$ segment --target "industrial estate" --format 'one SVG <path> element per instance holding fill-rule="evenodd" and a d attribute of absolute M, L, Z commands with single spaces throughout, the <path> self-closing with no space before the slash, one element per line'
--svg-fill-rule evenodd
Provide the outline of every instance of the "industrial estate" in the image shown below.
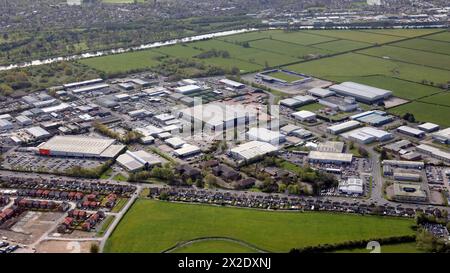
<path fill-rule="evenodd" d="M 445 25 L 377 28 L 368 26 L 353 29 L 285 27 L 272 25 L 198 39 L 184 40 L 175 43 L 62 62 L 67 67 L 62 82 L 33 90 L 35 76 L 55 67 L 58 63 L 11 69 L 3 73 L 28 73 L 27 88 L 13 86 L 6 75 L 0 79 L 0 134 L 1 148 L 0 175 L 0 253 L 97 252 L 217 253 L 324 252 L 367 252 L 366 244 L 371 241 L 381 242 L 381 252 L 448 252 L 450 183 L 450 33 Z M 67 77 L 75 68 L 84 70 L 83 76 Z"/>

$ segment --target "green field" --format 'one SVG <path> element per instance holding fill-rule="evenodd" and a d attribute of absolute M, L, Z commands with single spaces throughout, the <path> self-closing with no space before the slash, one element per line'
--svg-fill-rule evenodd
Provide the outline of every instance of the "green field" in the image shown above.
<path fill-rule="evenodd" d="M 374 86 L 381 88 L 387 89 L 393 91 L 394 96 L 410 100 L 412 100 L 435 94 L 442 92 L 442 89 L 437 88 L 425 85 L 407 81 L 386 76 L 376 75 L 372 76 L 352 77 L 332 77 L 331 79 L 338 82 L 351 81 Z"/>
<path fill-rule="evenodd" d="M 441 31 L 440 29 L 372 29 L 370 30 L 362 30 L 360 31 L 366 32 L 380 34 L 385 35 L 389 35 L 403 37 L 410 38 L 419 36 L 426 35 Z"/>
<path fill-rule="evenodd" d="M 404 37 L 400 37 L 389 35 L 385 35 L 374 33 L 367 32 L 363 31 L 349 30 L 311 30 L 307 32 L 314 34 L 337 39 L 343 39 L 348 40 L 368 43 L 375 44 L 380 44 L 399 40 L 404 39 Z"/>
<path fill-rule="evenodd" d="M 315 112 L 321 109 L 323 109 L 327 107 L 318 103 L 311 103 L 313 104 L 309 104 L 302 106 L 298 107 L 296 110 L 298 111 L 303 110 Z"/>
<path fill-rule="evenodd" d="M 278 54 L 288 55 L 297 58 L 302 59 L 306 59 L 310 56 L 326 55 L 332 53 L 331 51 L 323 49 L 299 45 L 276 40 L 266 39 L 262 39 L 256 41 L 250 42 L 250 46 L 256 48 L 266 51 L 274 52 Z"/>
<path fill-rule="evenodd" d="M 450 114 L 450 92 L 442 92 L 442 93 L 431 96 L 424 98 L 423 98 L 418 101 L 425 102 L 432 104 L 440 105 L 449 107 L 449 116 Z"/>
<path fill-rule="evenodd" d="M 420 83 L 424 80 L 436 83 L 444 83 L 450 80 L 450 71 L 401 62 L 397 62 L 390 60 L 353 53 L 342 54 L 331 58 L 327 58 L 301 63 L 285 67 L 286 69 L 315 76 L 324 79 L 331 79 L 335 77 L 349 77 L 360 76 L 383 75 L 407 80 Z"/>
<path fill-rule="evenodd" d="M 435 53 L 420 51 L 413 49 L 402 48 L 390 46 L 382 46 L 368 49 L 361 51 L 357 52 L 361 53 L 379 57 L 411 63 L 429 66 L 440 69 L 445 69 L 450 70 L 450 55 L 447 55 Z M 450 75 L 450 71 L 448 71 L 449 76 Z"/>
<path fill-rule="evenodd" d="M 450 107 L 445 106 L 433 105 L 428 103 L 424 103 L 416 101 L 410 103 L 404 104 L 400 106 L 389 109 L 389 112 L 397 115 L 401 116 L 406 113 L 410 113 L 414 114 L 416 121 L 426 122 L 430 122 L 438 124 L 444 127 L 450 127 L 449 112 L 450 114 Z"/>
<path fill-rule="evenodd" d="M 424 252 L 419 249 L 418 249 L 415 242 L 410 242 L 412 243 L 404 243 L 388 245 L 381 246 L 381 253 L 422 253 Z M 352 249 L 336 251 L 336 253 L 370 253 L 371 250 L 369 250 L 365 248 L 355 248 L 357 249 Z"/>
<path fill-rule="evenodd" d="M 274 72 L 266 74 L 266 75 L 279 79 L 283 80 L 289 83 L 303 79 L 303 77 L 296 75 L 287 73 L 280 71 L 276 71 L 278 72 Z"/>
<path fill-rule="evenodd" d="M 357 49 L 364 48 L 372 45 L 368 43 L 359 42 L 355 41 L 343 40 L 336 40 L 338 41 L 333 41 L 314 45 L 314 47 L 323 49 L 331 51 L 335 53 L 350 51 Z"/>
<path fill-rule="evenodd" d="M 78 61 L 81 63 L 89 66 L 95 69 L 109 73 L 115 73 L 126 72 L 131 70 L 138 69 L 149 68 L 160 63 L 156 58 L 164 56 L 156 52 L 148 50 L 144 50 L 142 51 L 138 51 L 99 57 L 85 59 Z"/>
<path fill-rule="evenodd" d="M 152 200 L 138 200 L 127 213 L 107 242 L 105 252 L 161 252 L 170 248 L 179 243 L 203 237 L 214 236 L 232 238 L 243 241 L 264 250 L 276 252 L 286 252 L 295 247 L 301 247 L 329 243 L 335 243 L 353 240 L 395 236 L 409 235 L 414 233 L 411 228 L 413 221 L 409 219 L 390 218 L 373 216 L 366 216 L 312 212 L 301 213 L 297 212 L 279 212 L 234 208 L 228 208 L 205 205 L 171 203 Z M 220 251 L 218 248 L 210 251 Z"/>
<path fill-rule="evenodd" d="M 408 40 L 392 44 L 390 45 L 395 46 L 396 46 L 404 48 L 408 48 L 438 53 L 450 55 L 450 46 L 448 42 L 430 40 L 418 38 L 416 39 Z"/>
<path fill-rule="evenodd" d="M 435 40 L 439 41 L 450 42 L 450 32 L 448 31 L 444 32 L 431 35 L 426 37 L 426 39 Z"/>
<path fill-rule="evenodd" d="M 250 248 L 233 242 L 228 241 L 214 240 L 206 241 L 196 242 L 192 244 L 181 247 L 171 253 L 256 253 L 256 250 Z"/>

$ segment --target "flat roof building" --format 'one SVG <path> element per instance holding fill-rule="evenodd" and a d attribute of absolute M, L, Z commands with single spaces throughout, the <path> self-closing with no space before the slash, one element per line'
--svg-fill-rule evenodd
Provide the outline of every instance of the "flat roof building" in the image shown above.
<path fill-rule="evenodd" d="M 316 120 L 316 114 L 310 111 L 304 110 L 300 110 L 302 111 L 295 112 L 291 114 L 294 118 L 299 120 L 302 121 L 311 121 Z"/>
<path fill-rule="evenodd" d="M 273 145 L 278 145 L 286 140 L 284 135 L 277 131 L 273 131 L 265 128 L 255 127 L 254 128 L 250 128 L 248 132 L 246 133 L 249 139 L 251 140 L 255 140 L 265 142 L 267 142 Z"/>
<path fill-rule="evenodd" d="M 109 88 L 109 85 L 107 84 L 102 83 L 98 84 L 90 85 L 74 89 L 71 91 L 75 94 L 79 94 L 89 92 L 98 91 L 104 89 Z"/>
<path fill-rule="evenodd" d="M 331 96 L 335 94 L 336 93 L 327 89 L 321 88 L 316 87 L 309 90 L 308 91 L 309 94 L 316 97 L 323 98 Z"/>
<path fill-rule="evenodd" d="M 323 152 L 317 151 L 310 151 L 308 158 L 310 162 L 323 163 L 347 164 L 349 164 L 352 162 L 353 156 L 352 154 L 344 153 Z"/>
<path fill-rule="evenodd" d="M 362 102 L 371 104 L 388 98 L 392 95 L 392 91 L 378 88 L 362 84 L 351 82 L 342 82 L 344 83 L 334 85 L 329 88 L 330 90 L 335 92 L 340 95 L 345 96 L 349 96 L 353 97 L 357 100 Z"/>
<path fill-rule="evenodd" d="M 440 126 L 436 124 L 428 122 L 422 124 L 417 126 L 418 128 L 419 129 L 424 131 L 428 133 L 434 132 L 439 130 Z"/>
<path fill-rule="evenodd" d="M 419 169 L 423 169 L 425 165 L 424 162 L 418 161 L 410 161 L 392 160 L 383 160 L 382 163 L 384 165 L 388 165 L 393 167 L 408 168 Z"/>
<path fill-rule="evenodd" d="M 393 176 L 395 180 L 404 181 L 413 181 L 417 182 L 421 181 L 421 176 L 420 174 L 401 172 L 395 172 L 394 171 Z"/>
<path fill-rule="evenodd" d="M 166 139 L 164 142 L 173 148 L 177 149 L 182 147 L 186 142 L 180 138 L 178 137 L 173 137 Z"/>
<path fill-rule="evenodd" d="M 84 136 L 71 136 L 55 136 L 46 142 L 42 143 L 37 147 L 39 154 L 44 155 L 57 156 L 80 157 L 109 158 L 113 158 L 119 154 L 126 147 L 123 145 L 114 145 L 115 139 L 99 138 Z"/>
<path fill-rule="evenodd" d="M 450 127 L 445 129 L 444 129 L 434 133 L 432 135 L 433 140 L 440 142 L 444 144 L 450 144 Z"/>
<path fill-rule="evenodd" d="M 13 124 L 9 121 L 8 120 L 0 119 L 0 130 L 9 130 L 13 128 Z"/>
<path fill-rule="evenodd" d="M 102 80 L 104 79 L 98 78 L 90 80 L 83 81 L 77 82 L 76 82 L 65 84 L 62 86 L 66 89 L 71 88 L 74 88 L 87 85 L 96 84 L 104 81 Z"/>
<path fill-rule="evenodd" d="M 415 184 L 407 183 L 395 182 L 393 188 L 394 186 L 394 197 L 393 195 L 394 200 L 402 202 L 423 202 L 427 200 L 427 196 L 425 192 L 420 184 Z"/>
<path fill-rule="evenodd" d="M 48 131 L 39 126 L 37 126 L 33 127 L 27 128 L 24 130 L 34 138 L 36 139 L 40 139 L 48 137 L 51 135 Z"/>
<path fill-rule="evenodd" d="M 353 120 L 349 120 L 351 121 L 344 122 L 339 124 L 333 125 L 327 128 L 327 130 L 328 132 L 336 135 L 353 129 L 357 128 L 361 126 L 361 123 L 357 121 Z"/>
<path fill-rule="evenodd" d="M 439 149 L 435 147 L 429 145 L 423 144 L 419 144 L 421 145 L 416 146 L 416 150 L 425 154 L 427 154 L 435 158 L 444 161 L 442 162 L 450 163 L 450 153 Z"/>
<path fill-rule="evenodd" d="M 179 157 L 186 157 L 191 156 L 197 154 L 201 152 L 201 149 L 198 147 L 194 145 L 186 143 L 182 147 L 175 150 L 174 149 L 174 154 Z"/>
<path fill-rule="evenodd" d="M 177 93 L 186 94 L 184 95 L 189 94 L 199 91 L 200 91 L 203 89 L 197 85 L 191 84 L 189 85 L 182 86 L 175 88 L 175 90 Z"/>
<path fill-rule="evenodd" d="M 275 152 L 279 149 L 270 143 L 258 141 L 251 141 L 239 145 L 231 149 L 230 152 L 231 156 L 238 160 L 243 160 L 241 161 L 249 162 L 258 159 L 267 154 Z"/>
<path fill-rule="evenodd" d="M 241 83 L 231 80 L 227 79 L 221 79 L 219 82 L 229 87 L 238 89 L 246 87 L 245 86 L 245 85 Z"/>
<path fill-rule="evenodd" d="M 344 149 L 344 142 L 334 141 L 325 141 L 327 142 L 322 142 L 318 144 L 317 149 L 317 151 L 323 152 L 342 153 Z"/>
<path fill-rule="evenodd" d="M 351 177 L 352 178 L 349 178 L 345 181 L 340 181 L 339 184 L 338 188 L 339 192 L 346 194 L 355 194 L 362 195 L 364 192 L 364 185 L 363 180 L 359 178 L 355 178 Z"/>
<path fill-rule="evenodd" d="M 132 172 L 162 164 L 161 158 L 157 156 L 142 150 L 134 152 L 127 151 L 116 159 L 117 162 L 128 171 Z"/>
<path fill-rule="evenodd" d="M 418 138 L 421 138 L 425 136 L 425 132 L 421 130 L 407 126 L 401 126 L 397 128 L 397 131 L 404 134 Z"/>

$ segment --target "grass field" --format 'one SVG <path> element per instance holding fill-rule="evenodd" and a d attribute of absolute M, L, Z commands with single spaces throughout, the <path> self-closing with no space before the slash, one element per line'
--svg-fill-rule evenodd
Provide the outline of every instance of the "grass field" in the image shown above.
<path fill-rule="evenodd" d="M 424 98 L 423 98 L 418 101 L 424 102 L 440 105 L 447 106 L 449 107 L 448 112 L 449 110 L 449 114 L 447 115 L 450 115 L 450 92 L 442 92 L 442 93 L 431 96 Z"/>
<path fill-rule="evenodd" d="M 390 35 L 386 35 L 380 34 L 361 31 L 349 30 L 310 30 L 309 33 L 320 35 L 327 37 L 338 39 L 343 39 L 348 40 L 368 43 L 375 44 L 380 44 L 400 40 L 405 38 L 403 37 L 399 37 Z"/>
<path fill-rule="evenodd" d="M 379 34 L 386 35 L 390 35 L 409 38 L 425 35 L 426 35 L 441 31 L 440 29 L 373 29 L 369 30 L 362 30 L 360 31 L 366 32 Z"/>
<path fill-rule="evenodd" d="M 274 212 L 235 208 L 228 208 L 211 206 L 173 203 L 142 199 L 137 201 L 127 213 L 107 242 L 105 252 L 161 252 L 179 243 L 201 237 L 215 236 L 235 238 L 269 251 L 280 252 L 288 252 L 291 248 L 352 240 L 407 235 L 413 234 L 411 227 L 413 221 L 409 219 L 404 219 L 312 212 L 303 213 L 295 212 Z M 218 248 L 210 251 L 219 251 Z"/>
<path fill-rule="evenodd" d="M 432 105 L 428 103 L 419 102 L 415 100 L 414 102 L 408 103 L 394 108 L 390 108 L 388 112 L 401 116 L 406 113 L 410 113 L 414 114 L 416 120 L 423 122 L 430 122 L 438 124 L 444 127 L 450 127 L 450 122 L 449 118 L 450 108 L 446 106 Z"/>
<path fill-rule="evenodd" d="M 149 68 L 158 64 L 160 62 L 154 58 L 164 56 L 154 51 L 148 50 L 144 50 L 142 51 L 138 51 L 99 57 L 85 59 L 78 61 L 81 63 L 89 66 L 93 68 L 107 73 L 111 73 L 126 72 L 130 70 L 137 69 Z"/>
<path fill-rule="evenodd" d="M 392 44 L 390 45 L 395 46 L 396 46 L 404 48 L 408 48 L 426 51 L 428 52 L 432 52 L 450 55 L 450 46 L 448 42 L 430 40 L 428 39 L 417 38 L 417 39 L 408 40 Z"/>
<path fill-rule="evenodd" d="M 279 71 L 275 72 L 269 73 L 267 75 L 275 78 L 283 80 L 290 83 L 296 81 L 303 79 L 303 77 L 292 74 L 286 73 Z"/>
<path fill-rule="evenodd" d="M 296 110 L 298 111 L 303 110 L 315 112 L 321 109 L 325 108 L 327 107 L 318 103 L 313 103 L 311 104 L 310 104 L 298 107 Z"/>
<path fill-rule="evenodd" d="M 444 32 L 431 35 L 426 37 L 426 39 L 435 40 L 439 41 L 450 42 L 450 32 L 448 31 Z"/>
<path fill-rule="evenodd" d="M 330 79 L 338 82 L 351 81 L 374 86 L 385 89 L 392 90 L 394 96 L 410 100 L 412 100 L 438 93 L 442 92 L 442 89 L 437 88 L 403 80 L 385 76 L 377 75 L 372 76 L 352 77 L 332 77 Z"/>
<path fill-rule="evenodd" d="M 271 39 L 262 39 L 256 41 L 250 42 L 250 46 L 256 48 L 266 51 L 270 51 L 279 54 L 293 56 L 291 57 L 302 59 L 307 59 L 308 55 L 315 55 L 313 56 L 322 55 L 320 56 L 326 55 L 332 53 L 331 51 L 323 49 L 305 46 L 295 44 Z"/>
<path fill-rule="evenodd" d="M 175 250 L 173 253 L 256 253 L 256 251 L 252 249 L 234 242 L 215 240 L 210 241 L 206 241 L 196 242 L 190 245 L 185 246 Z"/>
<path fill-rule="evenodd" d="M 388 245 L 381 246 L 381 253 L 423 253 L 423 251 L 422 251 L 416 247 L 416 243 L 414 242 L 410 242 L 412 243 L 404 243 Z M 351 249 L 336 251 L 336 253 L 370 253 L 371 250 L 369 250 L 365 248 L 358 248 L 354 249 Z"/>
<path fill-rule="evenodd" d="M 435 68 L 444 69 L 450 70 L 450 55 L 420 51 L 413 49 L 402 48 L 390 46 L 382 46 L 368 49 L 357 52 L 361 53 L 384 58 L 389 58 L 395 60 L 411 63 L 422 65 L 430 66 Z M 450 71 L 447 72 L 450 74 Z"/>
<path fill-rule="evenodd" d="M 357 49 L 364 48 L 372 45 L 368 43 L 359 42 L 355 41 L 343 40 L 336 40 L 338 41 L 333 41 L 314 45 L 314 47 L 323 49 L 331 51 L 335 53 L 350 51 Z"/>

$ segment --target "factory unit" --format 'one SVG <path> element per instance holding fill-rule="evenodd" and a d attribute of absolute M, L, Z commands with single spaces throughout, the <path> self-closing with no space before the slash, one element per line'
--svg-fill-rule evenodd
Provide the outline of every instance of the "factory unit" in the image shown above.
<path fill-rule="evenodd" d="M 377 102 L 382 101 L 392 96 L 392 91 L 378 88 L 362 84 L 351 82 L 344 82 L 340 84 L 332 85 L 329 89 L 335 92 L 340 95 L 345 96 L 349 96 L 354 97 L 358 101 L 365 103 L 372 104 Z"/>
<path fill-rule="evenodd" d="M 101 83 L 99 84 L 90 85 L 86 86 L 77 88 L 72 90 L 72 93 L 76 94 L 80 94 L 89 92 L 98 91 L 99 91 L 110 87 L 108 86 L 110 85 Z"/>
<path fill-rule="evenodd" d="M 444 129 L 434 133 L 432 135 L 433 140 L 437 141 L 444 144 L 450 144 L 450 127 L 445 129 Z"/>
<path fill-rule="evenodd" d="M 163 141 L 170 146 L 175 149 L 181 148 L 186 142 L 180 138 L 178 137 L 172 137 L 165 140 Z"/>
<path fill-rule="evenodd" d="M 355 120 L 374 126 L 381 126 L 388 123 L 393 121 L 395 117 L 386 114 L 386 113 L 381 111 L 375 110 L 371 111 L 367 111 L 356 115 L 351 116 L 350 119 Z"/>
<path fill-rule="evenodd" d="M 182 86 L 175 88 L 175 92 L 185 95 L 200 91 L 203 89 L 197 85 L 191 84 L 189 85 Z"/>
<path fill-rule="evenodd" d="M 350 139 L 357 142 L 367 144 L 377 141 L 383 142 L 391 139 L 394 137 L 392 134 L 385 131 L 369 127 L 363 127 L 350 132 L 349 131 L 348 138 Z"/>
<path fill-rule="evenodd" d="M 344 153 L 325 152 L 315 151 L 310 151 L 309 155 L 308 156 L 309 161 L 315 163 L 323 163 L 344 164 L 349 164 L 352 162 L 353 156 L 352 154 Z"/>
<path fill-rule="evenodd" d="M 412 181 L 417 182 L 421 181 L 421 175 L 419 174 L 411 173 L 399 172 L 395 172 L 394 171 L 393 176 L 395 180 L 404 181 Z"/>
<path fill-rule="evenodd" d="M 286 140 L 284 134 L 283 136 L 280 132 L 276 131 L 269 130 L 265 128 L 253 127 L 255 128 L 250 128 L 248 132 L 246 134 L 249 140 L 255 140 L 269 143 L 273 145 L 278 145 Z"/>
<path fill-rule="evenodd" d="M 295 131 L 299 129 L 301 129 L 301 127 L 300 127 L 292 124 L 288 124 L 280 128 L 280 132 L 287 136 L 292 134 Z"/>
<path fill-rule="evenodd" d="M 245 85 L 241 83 L 227 79 L 221 79 L 219 82 L 229 87 L 233 88 L 240 89 L 245 87 Z"/>
<path fill-rule="evenodd" d="M 154 155 L 142 150 L 134 152 L 127 151 L 116 159 L 117 163 L 123 167 L 128 171 L 133 172 L 141 170 L 145 168 L 147 169 L 154 166 L 161 165 L 163 161 L 158 156 Z"/>
<path fill-rule="evenodd" d="M 439 130 L 440 126 L 436 124 L 428 122 L 422 124 L 417 126 L 417 128 L 424 131 L 428 133 L 434 132 Z"/>
<path fill-rule="evenodd" d="M 175 150 L 174 149 L 174 154 L 179 157 L 181 158 L 191 156 L 196 154 L 201 153 L 201 149 L 198 147 L 194 145 L 186 143 L 182 147 Z"/>
<path fill-rule="evenodd" d="M 150 116 L 151 114 L 150 112 L 144 109 L 139 109 L 137 110 L 131 111 L 127 114 L 131 117 L 134 118 L 139 117 L 143 117 Z"/>
<path fill-rule="evenodd" d="M 8 130 L 13 129 L 13 125 L 10 121 L 6 120 L 0 119 L 0 130 Z"/>
<path fill-rule="evenodd" d="M 118 85 L 121 89 L 128 90 L 126 91 L 132 90 L 134 89 L 134 85 L 130 83 L 124 82 L 126 83 L 119 83 Z"/>
<path fill-rule="evenodd" d="M 316 150 L 320 152 L 321 152 L 342 153 L 344 149 L 344 142 L 334 141 L 325 141 L 327 142 L 323 142 L 319 143 Z"/>
<path fill-rule="evenodd" d="M 352 178 L 349 178 L 345 181 L 340 181 L 339 184 L 338 189 L 341 193 L 353 195 L 353 194 L 362 195 L 364 192 L 364 184 L 362 179 L 358 178 L 350 177 Z"/>
<path fill-rule="evenodd" d="M 421 130 L 407 126 L 401 126 L 397 128 L 397 131 L 406 135 L 407 135 L 418 138 L 422 138 L 425 136 L 425 132 Z"/>
<path fill-rule="evenodd" d="M 394 186 L 394 194 L 393 199 L 397 201 L 404 202 L 424 202 L 428 199 L 427 198 L 426 192 L 425 192 L 420 184 L 413 184 L 407 183 L 395 182 L 393 188 Z"/>
<path fill-rule="evenodd" d="M 424 162 L 418 161 L 410 161 L 392 160 L 383 160 L 382 163 L 383 165 L 387 165 L 393 167 L 405 168 L 418 169 L 420 170 L 424 168 Z"/>
<path fill-rule="evenodd" d="M 353 129 L 357 128 L 361 126 L 361 123 L 357 121 L 353 120 L 349 120 L 351 121 L 344 122 L 339 124 L 333 125 L 327 128 L 327 131 L 330 133 L 335 135 L 340 134 Z"/>
<path fill-rule="evenodd" d="M 357 132 L 353 132 L 350 134 L 348 136 L 349 139 L 358 143 L 365 144 L 369 144 L 376 141 L 376 137 L 372 135 L 368 134 L 365 133 L 360 131 L 355 131 Z"/>
<path fill-rule="evenodd" d="M 295 112 L 291 114 L 295 119 L 305 122 L 306 121 L 315 121 L 316 119 L 316 114 L 310 111 L 304 110 L 300 110 L 302 111 Z"/>
<path fill-rule="evenodd" d="M 439 149 L 429 145 L 423 144 L 419 144 L 421 145 L 416 146 L 416 151 L 429 155 L 439 160 L 442 160 L 443 162 L 450 163 L 450 153 Z"/>
<path fill-rule="evenodd" d="M 37 150 L 40 155 L 53 156 L 82 157 L 105 158 L 115 158 L 121 151 L 125 149 L 125 145 L 114 144 L 115 140 L 111 139 L 82 136 L 55 136 L 46 142 L 39 144 Z"/>
<path fill-rule="evenodd" d="M 312 103 L 316 101 L 317 100 L 313 97 L 308 95 L 299 95 L 291 98 L 287 98 L 282 100 L 280 100 L 279 104 L 282 105 L 292 108 L 294 108 Z"/>
<path fill-rule="evenodd" d="M 76 88 L 83 86 L 89 85 L 96 84 L 103 82 L 103 79 L 99 78 L 95 78 L 97 79 L 88 80 L 84 81 L 76 82 L 65 84 L 63 86 L 65 89 Z"/>
<path fill-rule="evenodd" d="M 343 98 L 335 96 L 327 96 L 329 97 L 322 98 L 318 100 L 318 103 L 336 111 L 350 112 L 355 111 L 358 107 L 358 105 L 353 97 L 347 97 Z"/>
<path fill-rule="evenodd" d="M 313 88 L 307 91 L 311 95 L 319 98 L 323 98 L 331 96 L 335 94 L 336 93 L 327 89 L 316 87 L 317 88 Z"/>
<path fill-rule="evenodd" d="M 266 155 L 277 151 L 278 149 L 277 147 L 271 144 L 266 142 L 255 141 L 251 141 L 239 145 L 235 147 L 230 150 L 230 155 L 237 160 L 247 162 L 251 162 L 261 158 Z"/>
<path fill-rule="evenodd" d="M 197 105 L 193 107 L 183 109 L 178 112 L 184 120 L 193 123 L 194 127 L 198 126 L 202 126 L 213 131 L 219 131 L 231 128 L 248 123 L 249 124 L 255 121 L 257 117 L 257 112 L 258 110 L 252 107 L 239 105 L 227 105 L 223 103 L 209 103 L 207 104 Z"/>

